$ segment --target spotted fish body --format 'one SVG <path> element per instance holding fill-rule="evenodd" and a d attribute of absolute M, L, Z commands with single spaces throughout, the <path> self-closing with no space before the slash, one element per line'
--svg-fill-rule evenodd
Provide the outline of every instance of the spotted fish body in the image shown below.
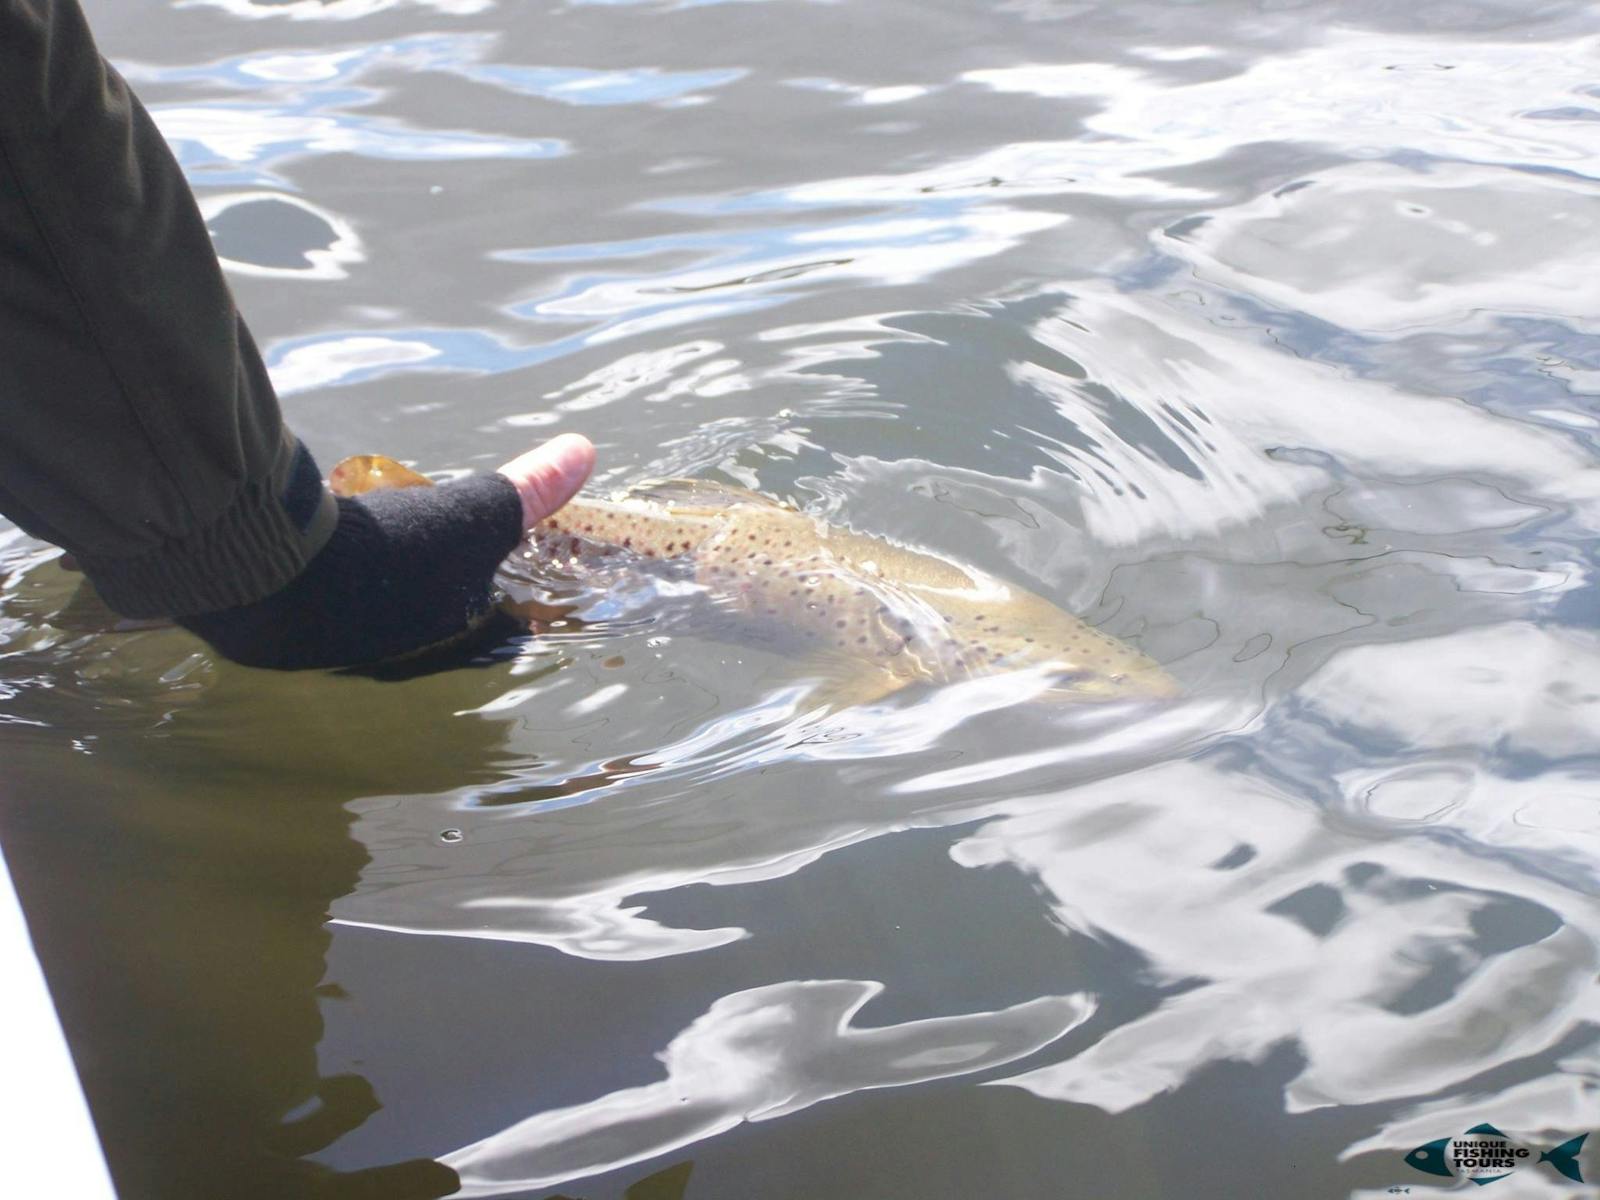
<path fill-rule="evenodd" d="M 1172 694 L 1171 680 L 1147 657 L 1031 593 L 964 565 L 838 528 L 752 493 L 715 484 L 675 482 L 612 501 L 575 500 L 535 530 L 535 546 L 544 554 L 581 560 L 585 547 L 618 548 L 652 558 L 689 560 L 696 580 L 714 600 L 738 615 L 746 637 L 803 654 L 855 699 L 880 696 L 917 681 L 945 682 L 1019 668 L 1043 667 L 1055 677 L 1058 691 L 1078 697 L 1152 697 Z"/>
<path fill-rule="evenodd" d="M 1041 667 L 1055 679 L 1052 695 L 1063 698 L 1154 698 L 1173 694 L 1172 681 L 1147 657 L 1038 596 L 970 567 L 836 527 L 743 489 L 699 481 L 674 481 L 607 499 L 576 498 L 534 530 L 525 556 L 537 567 L 553 566 L 578 575 L 602 560 L 613 571 L 619 555 L 684 564 L 726 620 L 720 623 L 733 635 L 804 658 L 814 674 L 826 679 L 836 700 L 853 704 L 880 697 L 914 682 L 944 683 L 1009 670 Z M 329 481 L 342 495 L 382 487 L 426 485 L 432 481 L 379 455 L 339 463 Z"/>

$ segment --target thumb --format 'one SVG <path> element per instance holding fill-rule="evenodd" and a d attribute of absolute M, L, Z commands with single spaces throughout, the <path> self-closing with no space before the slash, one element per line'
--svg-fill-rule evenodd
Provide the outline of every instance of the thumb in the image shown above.
<path fill-rule="evenodd" d="M 498 471 L 515 485 L 522 501 L 524 530 L 530 529 L 566 504 L 589 477 L 595 463 L 595 449 L 586 437 L 574 433 L 560 435 L 501 466 Z"/>

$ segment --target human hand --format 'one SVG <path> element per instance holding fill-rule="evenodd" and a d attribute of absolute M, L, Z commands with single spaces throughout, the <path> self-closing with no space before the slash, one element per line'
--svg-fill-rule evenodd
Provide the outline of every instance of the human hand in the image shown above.
<path fill-rule="evenodd" d="M 522 503 L 524 531 L 529 530 L 563 506 L 572 498 L 591 474 L 595 460 L 595 449 L 588 439 L 579 434 L 568 433 L 560 435 L 501 466 L 496 473 L 507 477 L 516 487 Z"/>
<path fill-rule="evenodd" d="M 405 487 L 338 499 L 339 521 L 329 541 L 287 587 L 256 603 L 219 612 L 180 617 L 178 621 L 227 657 L 248 665 L 285 669 L 368 665 L 451 642 L 472 630 L 493 610 L 493 572 L 532 527 L 564 505 L 585 482 L 594 465 L 594 448 L 582 435 L 564 434 L 511 460 L 493 474 L 474 476 L 437 487 Z"/>

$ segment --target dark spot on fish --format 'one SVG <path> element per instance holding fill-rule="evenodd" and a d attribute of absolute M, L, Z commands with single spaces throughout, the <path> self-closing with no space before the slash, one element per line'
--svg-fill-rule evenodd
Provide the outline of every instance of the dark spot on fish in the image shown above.
<path fill-rule="evenodd" d="M 847 622 L 843 620 L 839 620 L 835 622 L 835 628 L 843 628 L 846 626 Z"/>

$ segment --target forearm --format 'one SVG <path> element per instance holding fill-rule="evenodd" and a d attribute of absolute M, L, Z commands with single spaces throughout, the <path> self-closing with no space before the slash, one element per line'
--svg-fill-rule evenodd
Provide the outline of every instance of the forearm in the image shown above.
<path fill-rule="evenodd" d="M 29 532 L 73 551 L 112 606 L 134 616 L 200 613 L 247 604 L 279 590 L 302 571 L 330 535 L 337 513 L 308 459 L 285 428 L 265 368 L 236 310 L 188 186 L 155 126 L 119 76 L 100 58 L 75 0 L 0 0 L 0 437 L 0 509 Z"/>

